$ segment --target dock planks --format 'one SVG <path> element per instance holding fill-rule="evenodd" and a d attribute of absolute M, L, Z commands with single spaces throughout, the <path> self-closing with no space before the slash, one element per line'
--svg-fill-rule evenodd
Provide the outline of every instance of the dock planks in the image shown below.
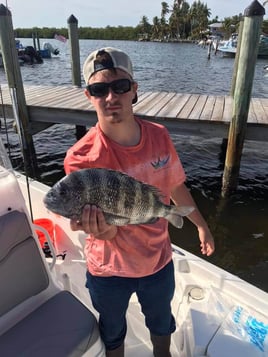
<path fill-rule="evenodd" d="M 142 92 L 138 94 L 139 100 L 133 107 L 135 113 L 141 117 L 163 123 L 169 129 L 185 135 L 195 135 L 211 137 L 211 135 L 217 136 L 226 137 L 228 133 L 229 124 L 232 117 L 232 98 L 228 96 L 219 96 L 192 94 L 161 92 Z M 58 86 L 24 85 L 25 96 L 34 133 L 45 128 L 37 123 L 58 123 L 90 126 L 96 122 L 96 115 L 94 109 L 90 104 L 84 93 L 84 88 L 80 88 L 69 86 Z M 268 99 L 262 98 L 252 98 L 248 118 L 248 125 L 246 138 L 254 140 L 268 140 Z M 1 89 L 4 107 L 8 117 L 13 117 L 10 95 L 8 85 L 2 85 Z"/>

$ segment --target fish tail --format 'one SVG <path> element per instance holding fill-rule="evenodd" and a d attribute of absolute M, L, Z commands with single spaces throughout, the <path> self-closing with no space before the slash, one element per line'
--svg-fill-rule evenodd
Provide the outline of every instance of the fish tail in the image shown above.
<path fill-rule="evenodd" d="M 170 206 L 168 211 L 165 217 L 171 224 L 178 228 L 182 228 L 183 224 L 183 216 L 186 216 L 190 214 L 194 209 L 194 207 L 184 206 L 178 207 L 180 206 L 172 206 L 174 205 Z"/>

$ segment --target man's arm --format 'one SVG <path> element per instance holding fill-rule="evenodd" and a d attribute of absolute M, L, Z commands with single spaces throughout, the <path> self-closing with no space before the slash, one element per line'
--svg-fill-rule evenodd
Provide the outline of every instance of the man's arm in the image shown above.
<path fill-rule="evenodd" d="M 180 206 L 191 206 L 195 208 L 187 217 L 196 227 L 198 231 L 201 249 L 202 254 L 209 256 L 214 252 L 215 248 L 214 244 L 214 240 L 207 224 L 197 206 L 191 194 L 185 184 L 181 184 L 174 187 L 171 192 L 171 198 L 175 205 Z"/>

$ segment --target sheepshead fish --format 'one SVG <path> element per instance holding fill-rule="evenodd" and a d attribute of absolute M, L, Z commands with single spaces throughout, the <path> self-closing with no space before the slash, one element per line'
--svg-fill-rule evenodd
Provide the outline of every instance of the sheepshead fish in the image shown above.
<path fill-rule="evenodd" d="M 95 205 L 102 210 L 107 223 L 118 226 L 130 224 L 139 224 L 154 223 L 158 218 L 162 217 L 166 219 L 176 227 L 181 228 L 183 224 L 183 217 L 193 211 L 193 207 L 180 207 L 164 204 L 161 200 L 161 194 L 157 188 L 137 180 L 121 172 L 102 168 L 91 168 L 89 169 L 84 169 L 73 172 L 63 178 L 58 182 L 49 190 L 44 198 L 44 205 L 51 211 L 65 217 L 79 219 L 86 204 Z"/>

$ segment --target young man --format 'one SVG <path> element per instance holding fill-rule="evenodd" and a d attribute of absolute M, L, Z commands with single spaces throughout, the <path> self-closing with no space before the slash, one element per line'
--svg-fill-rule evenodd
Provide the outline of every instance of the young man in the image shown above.
<path fill-rule="evenodd" d="M 86 238 L 85 251 L 88 269 L 86 286 L 89 290 L 94 307 L 99 313 L 99 322 L 100 332 L 106 348 L 106 356 L 124 357 L 124 341 L 127 329 L 125 316 L 130 297 L 135 292 L 141 305 L 145 318 L 146 325 L 150 331 L 153 346 L 154 356 L 161 357 L 170 356 L 170 337 L 175 328 L 175 321 L 171 311 L 171 302 L 174 291 L 174 272 L 171 245 L 168 232 L 168 222 L 163 218 L 152 224 L 117 226 L 107 224 L 99 207 L 86 205 L 84 209 L 81 221 L 71 220 L 71 229 L 82 230 L 90 235 Z M 196 207 L 188 217 L 197 227 L 202 253 L 210 256 L 214 250 L 214 241 L 209 229 L 184 183 L 186 178 L 183 168 L 167 131 L 163 126 L 134 117 L 132 106 L 137 100 L 137 84 L 133 78 L 132 64 L 128 56 L 120 50 L 112 48 L 103 48 L 90 54 L 84 63 L 83 74 L 87 87 L 85 93 L 95 108 L 98 119 L 96 126 L 91 128 L 85 136 L 68 151 L 64 162 L 66 174 L 75 170 L 92 167 L 108 168 L 124 172 L 133 177 L 157 187 L 163 194 L 165 203 L 169 203 L 170 199 L 177 205 Z"/>

